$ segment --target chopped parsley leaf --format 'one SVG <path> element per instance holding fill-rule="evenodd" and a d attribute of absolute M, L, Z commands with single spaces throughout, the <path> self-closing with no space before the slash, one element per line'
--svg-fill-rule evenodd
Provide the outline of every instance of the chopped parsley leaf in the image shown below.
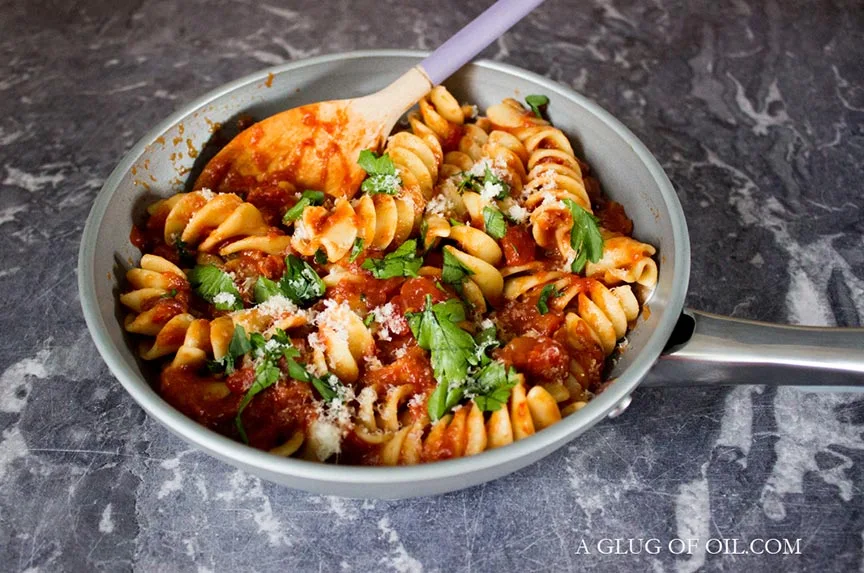
<path fill-rule="evenodd" d="M 297 203 L 288 210 L 283 217 L 283 223 L 288 224 L 300 218 L 302 215 L 305 208 L 311 205 L 319 205 L 324 202 L 325 196 L 323 192 L 310 190 L 307 190 L 302 193 L 300 198 Z"/>
<path fill-rule="evenodd" d="M 547 284 L 542 289 L 536 306 L 541 315 L 546 315 L 549 311 L 548 302 L 550 298 L 561 296 L 562 292 L 558 292 L 554 284 Z"/>
<path fill-rule="evenodd" d="M 402 183 L 392 159 L 386 153 L 380 156 L 367 149 L 360 152 L 357 163 L 367 174 L 367 178 L 362 182 L 361 190 L 369 194 L 381 193 L 391 195 L 395 195 L 399 193 Z"/>
<path fill-rule="evenodd" d="M 438 420 L 463 399 L 464 391 L 461 386 L 467 381 L 469 367 L 477 362 L 474 340 L 470 334 L 460 328 L 456 323 L 465 319 L 464 309 L 458 300 L 452 299 L 444 303 L 432 304 L 431 295 L 427 295 L 424 311 L 406 315 L 411 329 L 419 346 L 429 351 L 434 375 L 439 384 L 430 397 L 428 403 L 428 413 L 433 421 Z"/>
<path fill-rule="evenodd" d="M 188 248 L 188 243 L 178 238 L 175 242 L 174 245 L 176 249 L 181 263 L 187 264 L 194 264 L 194 260 L 195 258 Z"/>
<path fill-rule="evenodd" d="M 571 212 L 573 223 L 571 230 L 571 246 L 577 254 L 571 266 L 572 272 L 577 273 L 582 271 L 587 261 L 594 263 L 598 262 L 602 256 L 603 248 L 603 239 L 599 229 L 599 219 L 571 199 L 562 199 Z"/>
<path fill-rule="evenodd" d="M 407 277 L 417 277 L 418 273 L 423 261 L 417 254 L 416 240 L 412 239 L 405 242 L 392 252 L 379 259 L 368 258 L 362 263 L 362 268 L 370 271 L 376 279 L 385 279 L 402 276 Z"/>
<path fill-rule="evenodd" d="M 241 296 L 232 279 L 226 272 L 212 264 L 195 266 L 186 276 L 196 294 L 215 306 L 219 310 L 238 310 L 243 308 Z"/>
<path fill-rule="evenodd" d="M 281 371 L 278 366 L 279 358 L 285 358 L 288 362 L 299 356 L 299 351 L 293 347 L 289 338 L 284 331 L 277 329 L 275 334 L 268 340 L 258 333 L 253 333 L 246 343 L 247 352 L 251 351 L 259 360 L 255 370 L 255 379 L 241 401 L 235 419 L 235 425 L 244 443 L 249 443 L 241 418 L 242 413 L 256 395 L 278 382 L 281 376 Z M 235 337 L 238 332 L 235 327 Z M 245 331 L 243 336 L 245 340 Z"/>
<path fill-rule="evenodd" d="M 464 278 L 474 273 L 471 270 L 464 266 L 456 256 L 452 255 L 448 249 L 443 249 L 443 255 L 442 280 L 446 283 L 457 287 L 461 287 Z"/>
<path fill-rule="evenodd" d="M 458 190 L 461 194 L 468 190 L 479 191 L 488 186 L 495 187 L 499 187 L 500 191 L 495 195 L 494 199 L 503 199 L 509 194 L 510 188 L 509 184 L 495 174 L 488 165 L 486 166 L 483 177 L 466 172 L 462 172 L 462 178 L 458 186 Z"/>
<path fill-rule="evenodd" d="M 326 286 L 324 282 L 310 265 L 294 255 L 288 255 L 285 260 L 286 264 L 286 271 L 280 281 L 280 288 L 286 296 L 297 304 L 306 304 L 316 300 L 325 294 Z"/>
<path fill-rule="evenodd" d="M 548 105 L 550 100 L 547 96 L 543 95 L 528 95 L 525 99 L 527 103 L 535 115 L 539 118 L 543 118 L 542 108 Z"/>
<path fill-rule="evenodd" d="M 254 287 L 254 296 L 257 303 L 263 303 L 273 296 L 282 295 L 288 298 L 296 304 L 305 306 L 323 296 L 326 290 L 326 284 L 309 264 L 293 255 L 289 255 L 285 260 L 286 268 L 285 272 L 278 282 L 269 279 L 263 276 L 259 276 Z"/>
<path fill-rule="evenodd" d="M 471 388 L 471 392 L 475 403 L 481 411 L 496 411 L 506 404 L 510 396 L 512 388 L 517 384 L 519 379 L 515 369 L 508 367 L 500 361 L 492 361 L 479 371 Z"/>
<path fill-rule="evenodd" d="M 507 227 L 503 214 L 497 209 L 491 206 L 484 206 L 483 211 L 484 225 L 487 234 L 493 238 L 500 240 L 506 235 Z"/>
<path fill-rule="evenodd" d="M 320 247 L 314 254 L 313 258 L 315 263 L 319 265 L 325 265 L 328 261 L 328 257 L 325 251 Z"/>
<path fill-rule="evenodd" d="M 362 252 L 364 248 L 364 241 L 362 238 L 356 237 L 349 255 L 349 262 L 354 262 Z"/>
<path fill-rule="evenodd" d="M 178 293 L 177 289 L 173 288 L 168 291 L 169 292 L 163 293 L 160 297 L 161 299 L 174 298 L 175 298 Z"/>

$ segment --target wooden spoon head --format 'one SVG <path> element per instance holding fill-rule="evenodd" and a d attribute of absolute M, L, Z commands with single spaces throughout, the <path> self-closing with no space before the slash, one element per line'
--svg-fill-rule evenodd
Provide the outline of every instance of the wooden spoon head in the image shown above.
<path fill-rule="evenodd" d="M 358 100 L 337 100 L 306 105 L 279 113 L 253 125 L 235 137 L 206 166 L 196 181 L 194 189 L 209 188 L 215 191 L 235 191 L 239 188 L 265 184 L 289 183 L 299 190 L 309 189 L 323 191 L 335 197 L 352 197 L 359 187 L 366 173 L 356 163 L 362 149 L 379 149 L 387 128 L 378 117 L 371 120 Z"/>

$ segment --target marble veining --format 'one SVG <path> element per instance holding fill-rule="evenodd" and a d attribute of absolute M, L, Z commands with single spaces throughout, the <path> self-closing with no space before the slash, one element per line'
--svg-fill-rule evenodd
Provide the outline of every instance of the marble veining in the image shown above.
<path fill-rule="evenodd" d="M 6 571 L 503 571 L 834 571 L 864 569 L 864 401 L 858 393 L 812 393 L 773 387 L 637 390 L 628 413 L 600 425 L 543 461 L 495 482 L 441 497 L 395 502 L 313 496 L 268 483 L 189 449 L 143 413 L 107 371 L 87 334 L 77 299 L 75 263 L 80 234 L 95 193 L 124 152 L 155 123 L 184 102 L 255 69 L 314 55 L 369 48 L 433 48 L 489 2 L 358 0 L 266 2 L 199 0 L 32 2 L 0 0 L 0 294 L 0 558 Z M 864 12 L 855 1 L 700 0 L 550 0 L 487 50 L 485 56 L 536 71 L 586 94 L 626 123 L 658 157 L 677 189 L 690 225 L 694 259 L 688 305 L 734 316 L 791 323 L 859 326 L 864 315 L 864 233 L 860 176 L 864 167 Z M 601 538 L 801 538 L 802 555 L 712 555 L 702 545 L 689 554 L 600 555 L 594 547 Z M 579 554 L 582 539 L 593 551 Z"/>

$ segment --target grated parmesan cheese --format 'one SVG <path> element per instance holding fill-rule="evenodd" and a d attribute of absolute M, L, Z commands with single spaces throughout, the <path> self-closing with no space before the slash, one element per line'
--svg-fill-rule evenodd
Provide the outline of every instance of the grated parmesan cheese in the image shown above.
<path fill-rule="evenodd" d="M 561 270 L 565 272 L 572 273 L 572 265 L 575 260 L 577 256 L 577 251 L 570 249 L 569 253 L 563 265 Z"/>
<path fill-rule="evenodd" d="M 347 341 L 349 336 L 346 324 L 356 315 L 346 302 L 338 303 L 331 299 L 324 300 L 325 309 L 318 314 L 315 320 L 316 324 L 321 328 L 326 328 L 332 331 L 334 336 L 340 340 Z"/>
<path fill-rule="evenodd" d="M 430 213 L 444 216 L 453 209 L 453 203 L 448 197 L 442 194 L 439 194 L 432 198 L 428 203 L 425 209 L 427 213 Z"/>
<path fill-rule="evenodd" d="M 483 330 L 484 330 L 495 327 L 496 326 L 494 322 L 489 318 L 486 318 L 481 321 L 479 326 Z"/>
<path fill-rule="evenodd" d="M 384 367 L 378 356 L 370 355 L 364 358 L 365 363 L 367 370 L 372 371 L 378 370 Z"/>
<path fill-rule="evenodd" d="M 478 161 L 466 172 L 468 176 L 477 177 L 483 177 L 485 174 L 487 168 L 493 171 L 493 165 L 491 161 L 487 158 L 483 158 Z"/>
<path fill-rule="evenodd" d="M 303 241 L 311 239 L 313 235 L 309 230 L 302 218 L 300 218 L 295 222 L 294 227 L 294 231 L 293 238 L 299 241 Z"/>
<path fill-rule="evenodd" d="M 314 448 L 314 452 L 319 461 L 324 461 L 332 456 L 341 452 L 342 429 L 332 423 L 319 419 L 313 421 L 309 426 L 309 439 Z"/>
<path fill-rule="evenodd" d="M 491 201 L 496 199 L 500 195 L 504 192 L 503 184 L 499 183 L 494 183 L 487 180 L 480 191 L 480 196 L 487 201 Z"/>
<path fill-rule="evenodd" d="M 527 220 L 529 216 L 528 210 L 523 207 L 515 203 L 508 208 L 507 213 L 510 218 L 517 223 L 521 223 Z"/>
<path fill-rule="evenodd" d="M 310 333 L 307 338 L 307 341 L 310 347 L 313 351 L 317 351 L 322 353 L 326 353 L 326 347 L 320 337 L 318 333 Z M 317 374 L 316 373 L 309 371 L 319 377 L 322 374 Z"/>
<path fill-rule="evenodd" d="M 265 315 L 271 317 L 281 316 L 287 314 L 301 314 L 307 311 L 301 311 L 294 302 L 283 295 L 274 295 L 264 302 L 257 305 L 256 308 L 259 314 Z"/>
<path fill-rule="evenodd" d="M 198 193 L 201 197 L 207 201 L 208 201 L 212 200 L 215 196 L 214 192 L 208 188 L 207 189 L 206 187 L 199 190 Z"/>
<path fill-rule="evenodd" d="M 221 292 L 214 296 L 213 301 L 214 304 L 221 305 L 233 306 L 236 302 L 236 297 L 234 294 L 226 292 Z"/>
<path fill-rule="evenodd" d="M 377 332 L 377 336 L 382 340 L 391 341 L 391 333 L 397 335 L 405 333 L 404 324 L 398 311 L 390 302 L 386 304 L 375 308 L 370 311 L 373 316 L 375 321 L 380 327 Z"/>

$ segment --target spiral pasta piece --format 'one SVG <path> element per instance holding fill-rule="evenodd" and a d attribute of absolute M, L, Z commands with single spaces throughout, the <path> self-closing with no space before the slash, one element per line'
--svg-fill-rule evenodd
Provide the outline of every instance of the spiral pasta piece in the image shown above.
<path fill-rule="evenodd" d="M 300 255 L 313 256 L 319 249 L 323 249 L 329 262 L 338 262 L 350 253 L 357 239 L 361 239 L 365 247 L 375 250 L 385 250 L 391 246 L 400 244 L 413 234 L 419 215 L 415 209 L 416 202 L 406 196 L 393 196 L 384 194 L 364 195 L 353 202 L 341 198 L 336 200 L 332 209 L 319 206 L 307 207 L 296 225 L 290 244 Z"/>
<path fill-rule="evenodd" d="M 126 317 L 124 328 L 128 332 L 155 338 L 152 343 L 142 343 L 139 350 L 140 356 L 146 360 L 152 360 L 176 352 L 183 344 L 185 334 L 194 317 L 187 312 L 188 304 L 184 301 L 170 297 L 171 291 L 186 291 L 190 288 L 185 273 L 174 264 L 161 257 L 146 253 L 142 258 L 139 267 L 131 269 L 126 273 L 127 282 L 131 285 L 132 291 L 120 295 L 120 302 L 132 311 Z"/>
<path fill-rule="evenodd" d="M 174 264 L 161 257 L 148 254 L 143 256 L 139 266 L 127 272 L 126 277 L 133 290 L 119 296 L 121 303 L 132 311 L 126 318 L 125 328 L 128 332 L 153 337 L 152 343 L 141 343 L 139 354 L 144 360 L 152 360 L 175 353 L 172 366 L 201 366 L 210 355 L 218 359 L 225 355 L 234 327 L 230 318 L 222 317 L 212 320 L 196 319 L 189 313 L 186 298 L 177 296 L 179 291 L 185 293 L 190 289 L 185 273 Z"/>
<path fill-rule="evenodd" d="M 359 377 L 360 365 L 365 357 L 374 354 L 375 345 L 372 335 L 359 316 L 345 303 L 338 304 L 331 300 L 327 300 L 325 310 L 320 313 L 316 320 L 319 327 L 317 334 L 310 335 L 310 342 L 316 355 L 315 362 L 320 364 L 322 356 L 326 361 L 326 367 L 342 381 L 353 382 Z"/>
<path fill-rule="evenodd" d="M 656 262 L 651 258 L 657 251 L 652 245 L 640 242 L 630 237 L 624 236 L 605 237 L 602 258 L 596 263 L 587 262 L 585 271 L 586 275 L 603 281 L 607 284 L 630 283 L 636 283 L 650 289 L 656 286 L 658 274 Z"/>
<path fill-rule="evenodd" d="M 425 420 L 420 420 L 396 432 L 380 451 L 380 462 L 385 465 L 411 465 L 426 461 L 469 456 L 512 443 L 530 436 L 542 429 L 560 421 L 562 414 L 554 397 L 540 385 L 527 390 L 523 377 L 512 391 L 507 405 L 491 413 L 487 419 L 479 408 L 473 402 L 442 418 L 430 426 Z"/>
<path fill-rule="evenodd" d="M 617 287 L 610 289 L 595 279 L 586 279 L 570 273 L 543 270 L 537 265 L 528 264 L 521 267 L 506 269 L 502 271 L 507 277 L 504 292 L 504 297 L 511 300 L 538 295 L 545 285 L 553 285 L 558 294 L 548 302 L 551 309 L 566 312 L 565 323 L 568 334 L 575 336 L 582 331 L 582 322 L 586 325 L 592 337 L 600 346 L 606 355 L 611 354 L 618 340 L 626 334 L 629 323 L 637 318 L 639 311 L 639 304 L 629 285 Z"/>
<path fill-rule="evenodd" d="M 407 384 L 389 388 L 381 401 L 379 398 L 378 393 L 374 387 L 365 387 L 359 394 L 357 399 L 358 403 L 357 416 L 354 430 L 356 435 L 367 444 L 378 445 L 386 443 L 398 431 L 403 427 L 403 420 L 406 414 L 405 408 L 415 393 L 413 385 Z"/>
<path fill-rule="evenodd" d="M 276 255 L 284 253 L 288 247 L 290 239 L 275 228 L 266 224 L 260 211 L 253 204 L 245 202 L 233 193 L 215 194 L 207 190 L 173 196 L 167 206 L 171 206 L 165 221 L 164 239 L 167 244 L 173 245 L 180 241 L 204 253 L 217 252 L 223 256 L 246 250 L 257 250 Z"/>

